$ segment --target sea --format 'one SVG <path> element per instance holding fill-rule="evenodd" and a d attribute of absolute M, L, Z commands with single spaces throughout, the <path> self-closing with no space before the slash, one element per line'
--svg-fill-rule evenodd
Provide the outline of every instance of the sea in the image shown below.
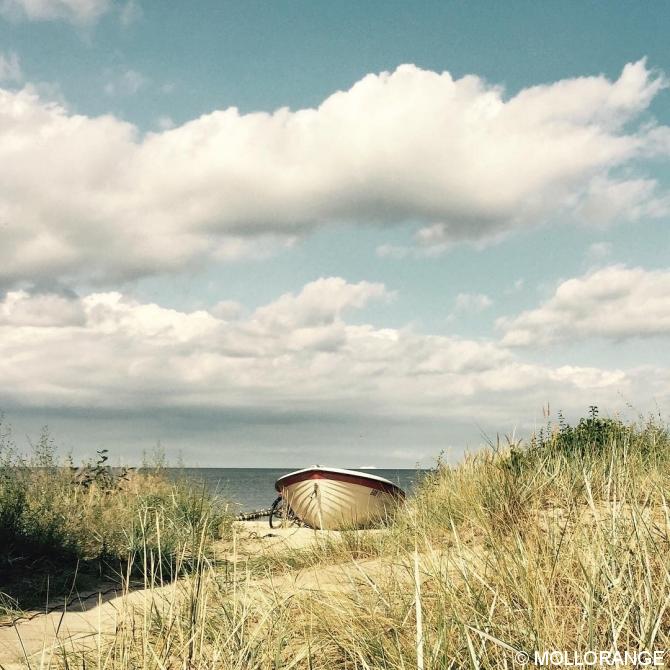
<path fill-rule="evenodd" d="M 270 507 L 277 495 L 274 486 L 276 479 L 292 470 L 284 468 L 184 468 L 180 469 L 168 469 L 169 476 L 174 479 L 184 478 L 196 485 L 200 486 L 230 502 L 235 513 L 243 513 Z M 410 495 L 426 471 L 415 469 L 388 469 L 377 468 L 364 471 L 391 480 Z"/>

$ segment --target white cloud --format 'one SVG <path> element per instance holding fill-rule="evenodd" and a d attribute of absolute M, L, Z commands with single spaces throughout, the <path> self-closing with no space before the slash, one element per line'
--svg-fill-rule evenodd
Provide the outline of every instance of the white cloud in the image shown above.
<path fill-rule="evenodd" d="M 39 294 L 31 295 L 25 291 L 9 291 L 0 304 L 0 326 L 30 327 L 59 327 L 84 325 L 85 321 L 84 311 L 80 302 L 72 298 L 56 294 Z"/>
<path fill-rule="evenodd" d="M 339 278 L 325 278 L 306 285 L 298 294 L 287 294 L 245 316 L 240 306 L 221 303 L 209 311 L 183 312 L 137 301 L 118 292 L 90 294 L 78 299 L 13 292 L 0 303 L 0 407 L 76 407 L 115 409 L 205 408 L 216 409 L 251 407 L 256 411 L 336 412 L 342 415 L 381 414 L 399 419 L 426 416 L 510 422 L 510 417 L 523 416 L 549 398 L 564 409 L 581 409 L 591 403 L 616 400 L 618 393 L 630 391 L 636 377 L 620 370 L 527 364 L 496 343 L 414 333 L 411 329 L 378 328 L 370 324 L 354 325 L 345 320 L 347 310 L 360 309 L 372 300 L 387 300 L 392 295 L 383 285 L 366 282 L 351 284 Z"/>
<path fill-rule="evenodd" d="M 391 258 L 397 260 L 405 259 L 412 251 L 409 247 L 400 245 L 394 245 L 386 243 L 377 247 L 375 251 L 376 255 L 381 258 Z"/>
<path fill-rule="evenodd" d="M 394 72 L 366 76 L 347 91 L 336 92 L 315 109 L 244 114 L 233 108 L 208 114 L 176 128 L 141 136 L 135 127 L 112 116 L 88 118 L 37 98 L 31 88 L 18 92 L 0 91 L 0 279 L 8 282 L 37 277 L 105 281 L 183 269 L 207 258 L 226 258 L 231 244 L 254 245 L 257 238 L 294 239 L 320 226 L 340 223 L 397 225 L 408 221 L 424 226 L 417 239 L 426 254 L 439 253 L 460 240 L 491 240 L 518 228 L 587 210 L 600 222 L 615 214 L 593 203 L 593 193 L 622 194 L 619 207 L 633 207 L 632 217 L 665 212 L 662 196 L 655 198 L 650 180 L 607 181 L 609 171 L 647 156 L 651 138 L 661 130 L 634 122 L 665 83 L 640 62 L 627 65 L 614 83 L 601 76 L 580 78 L 529 88 L 508 99 L 501 90 L 472 75 L 457 79 L 404 64 Z"/>
<path fill-rule="evenodd" d="M 455 300 L 455 312 L 462 313 L 475 314 L 483 311 L 490 307 L 493 303 L 492 299 L 487 295 L 480 293 L 459 293 Z"/>
<path fill-rule="evenodd" d="M 612 243 L 604 241 L 593 243 L 587 248 L 586 257 L 588 261 L 595 262 L 601 261 L 611 255 L 612 251 Z"/>
<path fill-rule="evenodd" d="M 583 276 L 564 281 L 557 287 L 553 296 L 538 308 L 524 312 L 515 317 L 498 319 L 497 325 L 504 333 L 502 344 L 510 346 L 540 346 L 562 341 L 573 341 L 591 337 L 597 337 L 615 340 L 670 335 L 670 270 L 649 270 L 615 265 L 593 271 Z"/>
<path fill-rule="evenodd" d="M 22 81 L 23 75 L 18 55 L 14 52 L 4 53 L 0 52 L 0 82 L 8 81 L 17 83 Z"/>
<path fill-rule="evenodd" d="M 406 258 L 419 259 L 435 258 L 444 254 L 455 246 L 452 243 L 439 240 L 430 241 L 431 234 L 436 227 L 433 227 L 419 230 L 414 237 L 417 244 L 395 245 L 386 243 L 378 246 L 375 251 L 376 255 L 381 258 L 387 258 L 395 260 L 401 260 Z M 436 228 L 441 229 L 441 225 Z"/>
<path fill-rule="evenodd" d="M 616 180 L 605 177 L 599 177 L 592 180 L 582 200 L 575 210 L 575 217 L 588 225 L 597 226 L 606 226 L 617 220 L 628 221 L 637 221 L 645 217 L 657 218 L 670 214 L 670 199 L 667 195 L 659 197 L 655 194 L 657 185 L 654 179 L 638 179 Z"/>
<path fill-rule="evenodd" d="M 517 278 L 512 284 L 512 285 L 505 289 L 505 293 L 509 295 L 517 293 L 523 289 L 526 281 L 522 278 Z"/>
<path fill-rule="evenodd" d="M 288 292 L 269 305 L 258 309 L 254 315 L 254 319 L 269 327 L 307 327 L 329 325 L 341 318 L 343 311 L 348 308 L 361 309 L 372 299 L 382 299 L 389 300 L 393 298 L 393 294 L 388 292 L 382 283 L 361 282 L 357 284 L 351 284 L 338 277 L 317 280 L 305 286 L 297 296 Z"/>
<path fill-rule="evenodd" d="M 36 21 L 53 20 L 65 20 L 73 23 L 82 24 L 91 23 L 95 21 L 108 11 L 112 5 L 112 0 L 0 0 L 0 14 L 12 19 Z"/>
<path fill-rule="evenodd" d="M 104 93 L 109 96 L 132 96 L 139 92 L 146 84 L 146 78 L 140 73 L 132 69 L 129 69 L 116 75 L 103 86 Z M 164 119 L 169 117 L 160 117 Z"/>
<path fill-rule="evenodd" d="M 143 16 L 143 12 L 141 7 L 136 0 L 128 0 L 120 11 L 120 21 L 123 26 L 127 27 L 141 20 Z"/>
<path fill-rule="evenodd" d="M 169 115 L 163 115 L 157 118 L 156 124 L 160 130 L 168 130 L 174 128 L 175 124 L 173 120 Z"/>
<path fill-rule="evenodd" d="M 296 241 L 296 237 L 290 236 L 281 236 L 268 234 L 251 237 L 227 236 L 220 235 L 217 240 L 217 246 L 209 253 L 214 260 L 229 262 L 244 260 L 263 260 L 275 255 L 281 251 L 293 247 Z"/>
<path fill-rule="evenodd" d="M 57 105 L 62 106 L 66 104 L 66 98 L 60 84 L 56 82 L 42 81 L 44 82 L 31 82 L 25 85 L 25 90 L 31 94 L 39 97 L 42 101 L 44 105 Z"/>
<path fill-rule="evenodd" d="M 224 321 L 234 320 L 240 317 L 244 311 L 244 307 L 236 301 L 228 300 L 223 300 L 214 305 L 209 311 L 215 317 Z"/>

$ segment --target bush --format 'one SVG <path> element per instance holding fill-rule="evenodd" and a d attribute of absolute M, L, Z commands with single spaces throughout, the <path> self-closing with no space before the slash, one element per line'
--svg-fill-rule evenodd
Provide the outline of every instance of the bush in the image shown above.
<path fill-rule="evenodd" d="M 0 592 L 22 604 L 40 602 L 49 587 L 52 593 L 70 589 L 75 572 L 84 580 L 94 577 L 116 578 L 129 572 L 139 574 L 146 565 L 152 565 L 162 573 L 172 577 L 178 554 L 187 545 L 220 537 L 230 529 L 232 520 L 224 504 L 204 490 L 193 490 L 187 482 L 170 483 L 161 469 L 140 472 L 127 469 L 113 470 L 106 465 L 107 452 L 99 452 L 98 461 L 80 468 L 64 467 L 59 463 L 55 445 L 45 430 L 27 459 L 19 454 L 6 428 L 0 431 Z"/>

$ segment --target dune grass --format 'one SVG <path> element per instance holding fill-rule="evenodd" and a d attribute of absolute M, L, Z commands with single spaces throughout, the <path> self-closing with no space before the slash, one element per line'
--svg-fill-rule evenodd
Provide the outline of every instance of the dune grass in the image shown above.
<path fill-rule="evenodd" d="M 537 651 L 670 650 L 670 516 L 668 504 L 670 485 L 670 438 L 664 425 L 651 420 L 633 424 L 599 418 L 595 409 L 574 428 L 562 422 L 539 433 L 526 445 L 511 443 L 468 457 L 456 467 L 441 464 L 425 478 L 418 492 L 382 532 L 345 532 L 339 540 L 321 540 L 311 548 L 260 561 L 250 557 L 221 569 L 207 545 L 200 543 L 190 571 L 155 599 L 149 611 L 128 611 L 114 634 L 101 641 L 95 650 L 73 651 L 54 661 L 72 668 L 213 668 L 227 669 L 304 668 L 317 669 L 512 668 Z M 144 571 L 147 589 L 159 586 L 154 571 Z M 309 575 L 308 588 L 296 586 L 297 575 Z"/>
<path fill-rule="evenodd" d="M 102 581 L 119 581 L 140 575 L 146 559 L 168 577 L 175 566 L 175 556 L 183 555 L 185 547 L 195 545 L 191 553 L 196 554 L 203 528 L 208 538 L 219 538 L 231 529 L 232 516 L 205 491 L 191 488 L 186 482 L 170 483 L 160 467 L 150 467 L 141 472 L 106 467 L 106 453 L 101 452 L 97 461 L 78 469 L 60 460 L 54 443 L 45 430 L 27 457 L 19 453 L 8 431 L 0 426 L 0 618 L 30 607 L 44 607 L 72 593 L 94 588 Z"/>

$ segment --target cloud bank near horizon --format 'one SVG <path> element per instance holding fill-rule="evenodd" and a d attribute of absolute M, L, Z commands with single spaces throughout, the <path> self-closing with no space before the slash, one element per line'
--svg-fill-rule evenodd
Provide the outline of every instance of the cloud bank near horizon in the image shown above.
<path fill-rule="evenodd" d="M 640 167 L 651 155 L 670 152 L 670 129 L 650 123 L 643 113 L 667 82 L 640 61 L 626 65 L 616 82 L 602 76 L 582 77 L 526 88 L 509 98 L 502 89 L 471 74 L 460 79 L 404 64 L 391 73 L 369 74 L 349 89 L 331 94 L 318 108 L 244 114 L 233 108 L 217 111 L 171 129 L 142 135 L 135 126 L 111 115 L 92 118 L 71 112 L 62 105 L 42 100 L 29 84 L 20 90 L 0 89 L 0 284 L 11 286 L 40 281 L 95 282 L 103 286 L 138 277 L 181 271 L 205 260 L 219 261 L 263 255 L 292 243 L 320 227 L 341 225 L 414 226 L 417 247 L 432 255 L 462 241 L 484 243 L 522 229 L 550 222 L 577 222 L 602 226 L 614 221 L 663 216 L 670 211 L 668 198 Z"/>
<path fill-rule="evenodd" d="M 332 276 L 306 284 L 300 292 L 284 294 L 268 304 L 247 313 L 242 306 L 229 303 L 206 310 L 184 312 L 138 301 L 118 292 L 94 293 L 81 297 L 11 291 L 0 304 L 0 374 L 3 380 L 0 404 L 3 408 L 80 408 L 130 410 L 249 409 L 261 412 L 337 413 L 399 418 L 472 417 L 481 422 L 509 421 L 509 417 L 528 417 L 529 408 L 536 408 L 539 398 L 548 398 L 567 412 L 583 410 L 584 397 L 616 406 L 622 397 L 668 397 L 667 370 L 638 367 L 630 370 L 529 363 L 499 342 L 418 333 L 412 330 L 351 323 L 346 316 L 373 301 L 390 301 L 395 297 L 383 284 L 366 282 L 352 283 Z"/>

